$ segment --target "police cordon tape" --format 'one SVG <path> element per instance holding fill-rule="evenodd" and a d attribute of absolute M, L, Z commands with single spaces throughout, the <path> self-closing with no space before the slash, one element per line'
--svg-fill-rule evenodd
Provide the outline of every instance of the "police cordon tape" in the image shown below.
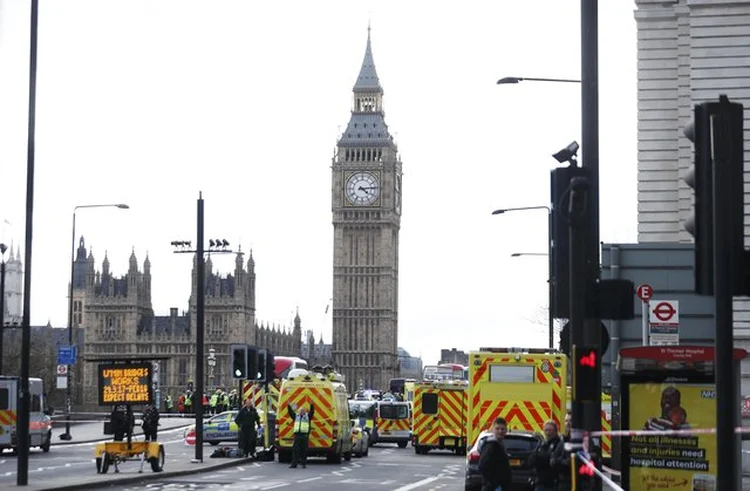
<path fill-rule="evenodd" d="M 672 430 L 621 430 L 597 431 L 585 433 L 585 435 L 594 436 L 594 437 L 606 435 L 615 436 L 651 436 L 655 435 L 674 436 L 684 435 L 707 434 L 716 434 L 716 428 L 694 428 L 696 429 Z M 735 433 L 739 434 L 746 433 L 750 433 L 750 427 L 735 427 Z"/>
<path fill-rule="evenodd" d="M 615 483 L 607 476 L 598 469 L 584 454 L 585 453 L 579 451 L 576 455 L 577 459 L 582 460 L 580 461 L 606 484 L 612 489 L 616 491 L 624 491 L 624 489 Z"/>

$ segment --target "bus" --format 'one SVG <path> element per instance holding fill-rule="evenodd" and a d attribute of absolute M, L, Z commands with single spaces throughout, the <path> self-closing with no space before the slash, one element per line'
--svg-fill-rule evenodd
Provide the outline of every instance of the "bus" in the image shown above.
<path fill-rule="evenodd" d="M 288 376 L 290 371 L 296 369 L 303 369 L 308 370 L 308 363 L 303 359 L 298 357 L 276 356 L 274 358 L 274 367 L 275 377 L 279 379 L 286 379 Z"/>
<path fill-rule="evenodd" d="M 448 363 L 442 363 L 444 364 L 425 366 L 423 370 L 423 380 L 430 381 L 459 380 L 468 380 L 467 368 L 460 364 Z"/>

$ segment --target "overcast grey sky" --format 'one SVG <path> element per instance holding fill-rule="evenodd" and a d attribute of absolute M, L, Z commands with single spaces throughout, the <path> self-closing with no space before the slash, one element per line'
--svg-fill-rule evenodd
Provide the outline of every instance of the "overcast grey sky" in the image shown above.
<path fill-rule="evenodd" d="M 304 326 L 331 341 L 331 318 L 324 313 L 332 290 L 331 160 L 337 138 L 349 120 L 352 88 L 364 55 L 368 21 L 371 25 L 374 59 L 385 94 L 386 120 L 399 145 L 404 171 L 400 262 L 399 345 L 433 363 L 442 348 L 474 349 L 480 346 L 546 346 L 546 328 L 531 320 L 547 300 L 547 263 L 544 257 L 510 258 L 512 252 L 546 252 L 546 216 L 543 211 L 490 216 L 497 207 L 549 205 L 549 171 L 556 163 L 550 155 L 580 137 L 580 89 L 578 84 L 530 83 L 496 86 L 500 76 L 580 78 L 579 0 L 495 1 L 257 1 L 40 0 L 32 323 L 66 326 L 72 212 L 75 205 L 125 202 L 131 210 L 80 210 L 76 228 L 92 248 L 99 269 L 106 250 L 114 273 L 124 275 L 133 246 L 141 267 L 147 251 L 152 263 L 154 310 L 166 315 L 171 307 L 187 308 L 192 261 L 186 255 L 172 255 L 171 240 L 195 238 L 195 200 L 201 190 L 205 199 L 207 238 L 221 237 L 252 251 L 257 264 L 257 320 L 288 324 L 298 305 Z M 632 1 L 600 1 L 601 232 L 603 241 L 636 242 L 636 34 Z M 29 15 L 29 1 L 3 0 L 0 6 L 0 219 L 7 219 L 1 240 L 18 243 L 24 235 Z M 233 270 L 234 257 L 214 257 L 214 267 L 225 273 Z"/>

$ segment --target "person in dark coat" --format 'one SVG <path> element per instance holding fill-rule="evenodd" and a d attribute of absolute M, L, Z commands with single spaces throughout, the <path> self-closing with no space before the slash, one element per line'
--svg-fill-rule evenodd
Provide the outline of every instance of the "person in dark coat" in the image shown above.
<path fill-rule="evenodd" d="M 129 434 L 132 434 L 132 430 L 134 426 L 134 418 L 131 412 L 129 413 L 127 406 L 123 404 L 115 405 L 110 415 L 110 419 L 111 429 L 114 434 L 114 441 L 123 441 L 124 437 Z"/>
<path fill-rule="evenodd" d="M 529 460 L 530 467 L 534 469 L 535 473 L 534 482 L 534 491 L 555 491 L 557 476 L 557 470 L 552 467 L 551 463 L 551 459 L 554 452 L 561 443 L 557 425 L 554 421 L 550 420 L 544 424 L 544 432 L 546 437 L 546 441 L 538 446 L 532 453 Z"/>
<path fill-rule="evenodd" d="M 556 491 L 569 491 L 572 489 L 571 476 L 571 464 L 570 451 L 565 450 L 565 443 L 570 442 L 570 434 L 572 425 L 572 416 L 569 410 L 565 417 L 565 424 L 564 433 L 560 442 L 552 454 L 550 461 L 551 466 L 555 470 L 557 477 Z"/>
<path fill-rule="evenodd" d="M 239 426 L 239 440 L 238 445 L 244 457 L 250 455 L 254 458 L 256 457 L 257 435 L 257 431 L 256 427 L 260 427 L 260 418 L 258 413 L 254 406 L 251 397 L 245 401 L 245 404 L 236 416 L 235 421 Z"/>
<path fill-rule="evenodd" d="M 507 431 L 507 424 L 504 418 L 498 417 L 493 424 L 493 434 L 494 438 L 488 438 L 482 446 L 478 467 L 482 477 L 482 491 L 510 491 L 512 484 L 512 478 L 509 459 L 507 453 L 503 444 L 503 440 Z"/>
<path fill-rule="evenodd" d="M 160 416 L 158 409 L 152 404 L 148 404 L 144 410 L 142 418 L 142 426 L 146 441 L 157 442 L 157 433 Z"/>

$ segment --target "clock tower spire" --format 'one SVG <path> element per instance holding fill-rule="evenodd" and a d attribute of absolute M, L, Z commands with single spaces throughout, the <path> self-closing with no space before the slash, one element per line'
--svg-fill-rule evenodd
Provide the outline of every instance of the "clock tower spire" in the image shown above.
<path fill-rule="evenodd" d="M 343 373 L 350 388 L 388 389 L 389 379 L 398 376 L 398 256 L 401 209 L 401 184 L 402 168 L 397 148 L 385 122 L 383 106 L 383 90 L 374 64 L 369 26 L 364 58 L 353 88 L 353 103 L 349 123 L 338 141 L 332 164 L 332 208 L 334 235 L 333 307 L 333 339 L 332 354 L 337 369 Z"/>

